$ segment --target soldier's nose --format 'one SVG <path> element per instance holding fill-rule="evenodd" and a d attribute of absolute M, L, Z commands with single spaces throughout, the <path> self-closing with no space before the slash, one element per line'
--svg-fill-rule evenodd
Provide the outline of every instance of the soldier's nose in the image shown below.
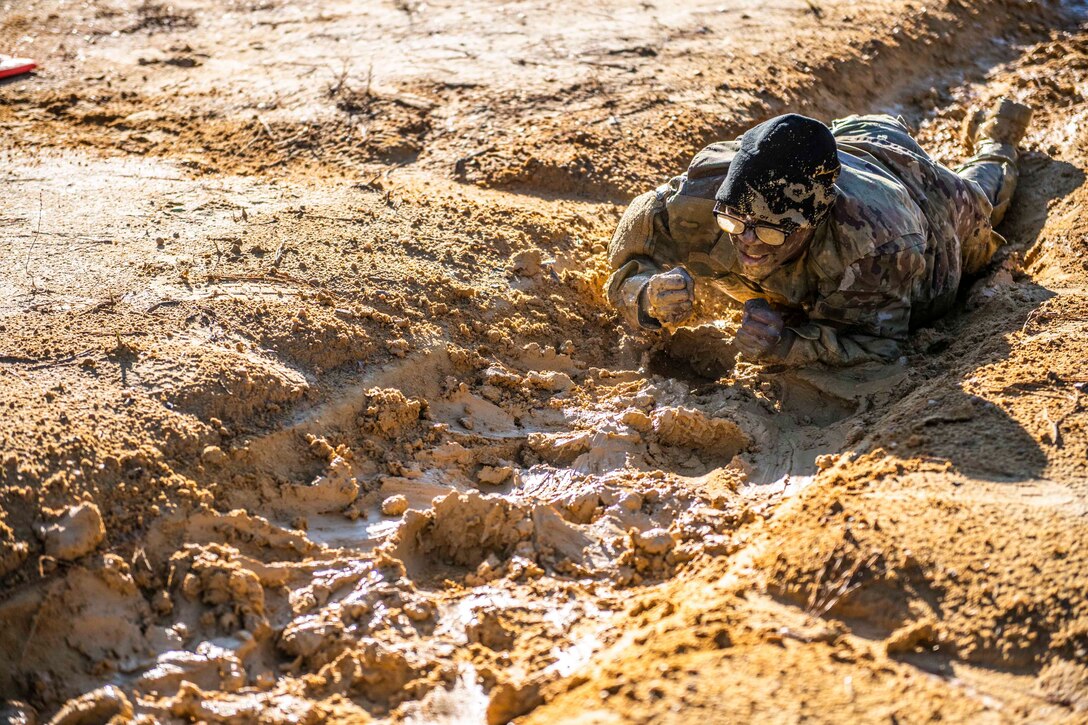
<path fill-rule="evenodd" d="M 746 246 L 753 246 L 759 244 L 759 240 L 755 233 L 753 226 L 747 226 L 739 237 L 740 241 Z"/>

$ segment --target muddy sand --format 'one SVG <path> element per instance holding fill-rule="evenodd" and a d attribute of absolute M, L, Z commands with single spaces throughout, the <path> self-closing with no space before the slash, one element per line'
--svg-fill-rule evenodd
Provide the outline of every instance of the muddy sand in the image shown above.
<path fill-rule="evenodd" d="M 0 5 L 0 51 L 36 58 L 39 71 L 0 83 L 0 690 L 6 718 L 18 723 L 677 722 L 1084 722 L 1088 720 L 1088 202 L 1088 34 L 1074 5 L 1011 0 L 623 3 L 211 0 L 30 0 Z M 602 299 L 606 242 L 628 199 L 680 171 L 697 148 L 787 109 L 827 119 L 859 111 L 901 113 L 936 157 L 953 164 L 966 154 L 959 132 L 967 112 L 1005 94 L 1035 106 L 1018 195 L 1002 231 L 1010 245 L 947 319 L 916 333 L 899 363 L 837 372 L 723 364 L 737 310 L 700 298 L 726 321 L 649 338 L 627 331 Z"/>

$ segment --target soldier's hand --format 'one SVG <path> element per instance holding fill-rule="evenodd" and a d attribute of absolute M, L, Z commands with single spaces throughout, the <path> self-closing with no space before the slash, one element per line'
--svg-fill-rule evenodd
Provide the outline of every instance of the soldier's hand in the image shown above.
<path fill-rule="evenodd" d="M 745 303 L 743 319 L 735 338 L 735 346 L 748 358 L 758 359 L 774 347 L 781 339 L 785 327 L 783 317 L 772 309 L 764 299 L 753 299 Z"/>
<path fill-rule="evenodd" d="M 644 312 L 661 323 L 679 323 L 691 315 L 694 302 L 694 281 L 688 272 L 680 267 L 655 275 L 646 284 L 641 303 L 644 307 Z"/>

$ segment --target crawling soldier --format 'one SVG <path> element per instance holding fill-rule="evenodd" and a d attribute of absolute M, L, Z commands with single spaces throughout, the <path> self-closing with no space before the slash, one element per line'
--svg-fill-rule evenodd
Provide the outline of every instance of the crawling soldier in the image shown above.
<path fill-rule="evenodd" d="M 737 140 L 712 144 L 696 155 L 685 174 L 631 202 L 609 246 L 609 257 L 613 270 L 606 289 L 610 300 L 631 324 L 648 330 L 685 321 L 692 315 L 696 280 L 717 286 L 746 307 L 734 344 L 749 359 L 791 365 L 821 363 L 842 366 L 868 361 L 896 359 L 908 331 L 949 311 L 963 277 L 978 273 L 1005 241 L 992 230 L 1008 209 L 1017 181 L 1017 148 L 1030 120 L 1032 109 L 1004 98 L 966 129 L 975 155 L 954 172 L 930 158 L 899 120 L 883 115 L 855 116 L 834 122 L 830 129 L 818 121 L 796 114 L 779 116 L 750 129 Z"/>

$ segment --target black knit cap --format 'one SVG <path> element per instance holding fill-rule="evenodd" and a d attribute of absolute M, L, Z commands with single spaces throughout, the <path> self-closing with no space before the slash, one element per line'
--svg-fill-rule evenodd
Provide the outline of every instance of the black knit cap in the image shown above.
<path fill-rule="evenodd" d="M 840 171 L 836 142 L 827 126 L 813 119 L 797 114 L 788 114 L 776 117 L 754 127 L 740 137 L 740 147 L 716 196 L 719 203 L 746 215 L 774 224 L 793 227 L 803 224 L 814 225 L 823 219 L 835 198 L 834 184 Z"/>

